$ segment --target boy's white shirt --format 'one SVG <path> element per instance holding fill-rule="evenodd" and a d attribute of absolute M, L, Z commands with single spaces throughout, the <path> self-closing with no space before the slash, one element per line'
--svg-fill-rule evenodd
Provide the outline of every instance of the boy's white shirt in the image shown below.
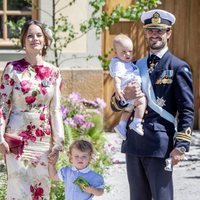
<path fill-rule="evenodd" d="M 111 60 L 109 67 L 110 74 L 113 78 L 117 76 L 118 77 L 121 79 L 121 86 L 122 88 L 126 86 L 130 81 L 135 80 L 141 84 L 140 72 L 139 71 L 138 67 L 131 62 L 124 62 L 117 58 L 118 57 L 113 57 Z"/>

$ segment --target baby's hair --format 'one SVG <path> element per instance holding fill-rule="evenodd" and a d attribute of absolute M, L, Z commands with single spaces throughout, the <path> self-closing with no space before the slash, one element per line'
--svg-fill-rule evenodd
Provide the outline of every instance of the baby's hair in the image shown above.
<path fill-rule="evenodd" d="M 124 41 L 124 40 L 129 41 L 132 43 L 131 37 L 130 39 L 127 35 L 123 34 L 119 34 L 116 36 L 115 37 L 113 40 L 113 46 L 115 50 L 117 45 L 122 45 Z"/>
<path fill-rule="evenodd" d="M 77 140 L 75 141 L 70 145 L 68 154 L 70 155 L 72 153 L 72 149 L 76 148 L 77 149 L 82 152 L 87 152 L 87 150 L 90 154 L 91 156 L 94 152 L 93 147 L 91 143 L 88 141 L 81 139 L 82 140 Z"/>

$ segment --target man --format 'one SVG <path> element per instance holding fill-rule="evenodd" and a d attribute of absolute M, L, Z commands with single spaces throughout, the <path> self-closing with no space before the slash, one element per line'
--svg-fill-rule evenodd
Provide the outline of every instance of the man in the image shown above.
<path fill-rule="evenodd" d="M 142 13 L 141 20 L 144 25 L 144 33 L 149 50 L 148 58 L 141 59 L 136 63 L 140 69 L 142 80 L 142 87 L 143 91 L 147 97 L 148 104 L 143 121 L 144 136 L 137 134 L 134 130 L 130 130 L 127 124 L 127 138 L 122 145 L 122 152 L 126 153 L 127 171 L 130 189 L 130 200 L 173 200 L 173 190 L 172 171 L 166 171 L 166 158 L 170 158 L 173 167 L 175 165 L 184 158 L 184 153 L 189 151 L 190 142 L 194 119 L 194 112 L 192 80 L 191 70 L 187 63 L 174 56 L 168 49 L 168 40 L 170 39 L 172 31 L 172 26 L 175 22 L 175 16 L 172 14 L 163 10 L 152 10 Z M 124 91 L 126 99 L 133 98 L 139 96 L 140 91 L 134 83 L 130 83 Z M 119 111 L 123 109 L 119 101 L 113 96 L 111 100 L 111 106 L 114 111 Z M 133 120 L 131 116 L 129 123 Z"/>

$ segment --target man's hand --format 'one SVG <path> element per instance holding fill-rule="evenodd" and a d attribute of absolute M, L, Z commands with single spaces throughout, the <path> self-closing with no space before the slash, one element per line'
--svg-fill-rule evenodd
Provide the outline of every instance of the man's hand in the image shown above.
<path fill-rule="evenodd" d="M 178 164 L 180 162 L 178 161 L 184 160 L 185 156 L 185 154 L 180 152 L 178 149 L 174 148 L 170 154 L 170 156 L 172 159 L 172 164 L 173 166 Z"/>
<path fill-rule="evenodd" d="M 144 96 L 144 93 L 142 93 L 140 86 L 136 81 L 133 81 L 129 83 L 128 84 L 124 89 L 123 91 L 125 99 L 133 99 L 138 98 Z"/>

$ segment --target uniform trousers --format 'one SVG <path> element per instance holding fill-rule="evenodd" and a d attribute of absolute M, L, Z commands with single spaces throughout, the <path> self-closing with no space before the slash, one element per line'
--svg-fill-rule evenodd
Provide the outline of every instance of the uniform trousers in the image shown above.
<path fill-rule="evenodd" d="M 129 184 L 130 190 L 130 200 L 173 200 L 173 187 L 172 172 L 164 170 L 165 166 L 165 158 L 145 157 L 141 157 L 130 154 L 126 154 L 127 173 L 128 177 Z"/>

